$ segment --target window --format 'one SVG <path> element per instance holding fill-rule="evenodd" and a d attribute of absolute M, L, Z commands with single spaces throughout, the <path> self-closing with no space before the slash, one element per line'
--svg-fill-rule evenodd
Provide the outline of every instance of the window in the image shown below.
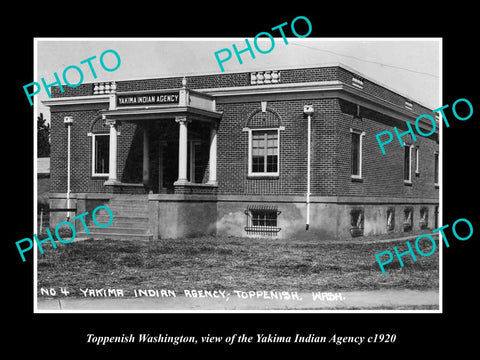
<path fill-rule="evenodd" d="M 411 151 L 412 147 L 409 145 L 404 145 L 404 182 L 407 183 L 411 183 Z"/>
<path fill-rule="evenodd" d="M 361 179 L 362 175 L 362 138 L 365 133 L 356 130 L 350 129 L 351 135 L 351 177 L 354 178 Z"/>
<path fill-rule="evenodd" d="M 92 134 L 92 176 L 105 176 L 109 174 L 109 134 Z"/>
<path fill-rule="evenodd" d="M 251 130 L 250 134 L 249 165 L 249 176 L 267 175 L 278 176 L 279 172 L 279 129 L 266 129 L 264 130 Z"/>
<path fill-rule="evenodd" d="M 417 147 L 419 146 L 415 147 L 415 171 L 416 175 L 419 175 L 419 147 Z"/>
<path fill-rule="evenodd" d="M 245 213 L 247 216 L 247 225 L 245 228 L 246 231 L 257 235 L 275 235 L 281 230 L 278 226 L 278 216 L 280 213 L 276 206 L 262 205 L 253 205 L 248 207 Z"/>
<path fill-rule="evenodd" d="M 413 226 L 413 208 L 409 207 L 410 208 L 405 208 L 404 213 L 403 229 L 404 231 L 408 231 L 412 230 Z"/>
<path fill-rule="evenodd" d="M 363 209 L 354 209 L 350 211 L 351 222 L 351 226 L 350 230 L 352 237 L 361 236 L 363 235 L 364 229 L 364 216 Z"/>
<path fill-rule="evenodd" d="M 419 224 L 421 229 L 425 229 L 428 228 L 428 208 L 426 207 L 422 207 L 420 210 L 420 220 Z"/>
<path fill-rule="evenodd" d="M 387 224 L 386 222 L 387 227 L 387 231 L 394 231 L 395 227 L 395 212 L 394 208 L 391 208 L 387 209 Z"/>
<path fill-rule="evenodd" d="M 437 187 L 438 186 L 439 180 L 439 154 L 440 153 L 436 152 L 434 154 L 434 183 Z"/>
<path fill-rule="evenodd" d="M 188 161 L 189 165 L 187 173 L 188 180 L 192 183 L 202 183 L 208 159 L 205 152 L 209 150 L 205 148 L 204 144 L 199 141 L 188 141 Z"/>

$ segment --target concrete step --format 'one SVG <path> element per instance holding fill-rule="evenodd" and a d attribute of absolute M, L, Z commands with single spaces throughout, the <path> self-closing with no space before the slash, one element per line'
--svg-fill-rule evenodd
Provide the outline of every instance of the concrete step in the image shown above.
<path fill-rule="evenodd" d="M 148 220 L 147 218 L 135 220 L 120 220 L 113 218 L 115 219 L 111 222 L 113 223 L 109 225 L 109 227 L 113 227 L 138 228 L 147 228 L 148 226 Z M 94 227 L 98 228 L 93 222 L 91 224 L 87 224 L 90 230 L 90 227 Z M 107 224 L 107 220 L 104 221 L 100 220 L 99 221 L 100 224 Z"/>
<path fill-rule="evenodd" d="M 139 202 L 135 201 L 135 202 L 130 201 L 124 202 L 123 201 L 121 202 L 110 201 L 109 206 L 110 207 L 129 207 L 127 206 L 143 207 L 148 208 L 148 202 L 144 201 Z"/>
<path fill-rule="evenodd" d="M 154 236 L 147 234 L 136 234 L 114 233 L 109 233 L 103 232 L 93 233 L 87 234 L 83 232 L 78 232 L 76 237 L 81 238 L 92 238 L 96 240 L 112 239 L 113 240 L 151 240 Z"/>
<path fill-rule="evenodd" d="M 137 221 L 140 222 L 147 221 L 148 223 L 148 213 L 144 214 L 135 213 L 133 214 L 117 214 L 113 213 L 113 222 L 117 221 L 128 222 L 128 221 L 133 222 Z M 99 223 L 104 224 L 105 224 L 110 221 L 110 215 L 98 215 L 100 216 L 95 216 L 95 218 Z"/>
<path fill-rule="evenodd" d="M 110 234 L 114 233 L 125 234 L 145 234 L 149 231 L 147 226 L 143 227 L 120 227 L 108 226 L 110 227 L 103 228 L 93 227 L 89 227 L 88 230 L 91 234 L 107 233 Z"/>
<path fill-rule="evenodd" d="M 138 204 L 147 204 L 148 206 L 148 199 L 111 199 L 108 204 L 119 205 Z"/>

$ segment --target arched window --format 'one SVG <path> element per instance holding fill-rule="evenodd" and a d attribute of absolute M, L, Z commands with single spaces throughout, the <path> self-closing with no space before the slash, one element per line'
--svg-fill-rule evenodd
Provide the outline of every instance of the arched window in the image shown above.
<path fill-rule="evenodd" d="M 109 172 L 109 143 L 110 139 L 108 126 L 106 126 L 102 117 L 98 115 L 91 124 L 90 128 L 90 132 L 88 134 L 92 139 L 91 173 L 92 177 L 103 177 L 108 176 Z"/>
<path fill-rule="evenodd" d="M 244 131 L 248 131 L 248 176 L 254 177 L 259 176 L 279 176 L 280 162 L 280 130 L 285 130 L 281 124 L 280 117 L 273 111 L 266 108 L 262 110 L 258 110 L 251 114 L 247 120 Z"/>

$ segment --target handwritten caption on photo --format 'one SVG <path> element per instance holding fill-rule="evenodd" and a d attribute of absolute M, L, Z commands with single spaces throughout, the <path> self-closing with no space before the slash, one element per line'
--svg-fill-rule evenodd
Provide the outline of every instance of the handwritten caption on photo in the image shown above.
<path fill-rule="evenodd" d="M 39 295 L 49 297 L 64 297 L 72 295 L 76 296 L 93 298 L 116 297 L 133 297 L 174 298 L 182 296 L 186 298 L 201 299 L 207 298 L 216 299 L 223 299 L 228 302 L 231 298 L 243 300 L 272 300 L 295 301 L 303 301 L 302 295 L 296 291 L 251 290 L 249 291 L 231 290 L 233 291 L 221 290 L 187 289 L 180 291 L 169 289 L 137 289 L 129 290 L 113 288 L 103 288 L 99 289 L 87 288 L 80 288 L 76 290 L 69 289 L 65 287 L 58 287 L 42 288 L 39 289 Z M 312 301 L 343 301 L 347 299 L 339 292 L 325 292 L 319 291 L 310 293 Z"/>

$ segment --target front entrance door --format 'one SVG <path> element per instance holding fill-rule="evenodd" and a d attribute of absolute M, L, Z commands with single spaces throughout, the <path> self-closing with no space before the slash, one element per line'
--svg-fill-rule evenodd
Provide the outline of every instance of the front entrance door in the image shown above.
<path fill-rule="evenodd" d="M 160 151 L 159 156 L 159 193 L 174 193 L 174 183 L 178 177 L 178 141 L 161 141 L 159 148 Z"/>
<path fill-rule="evenodd" d="M 159 146 L 159 193 L 174 193 L 174 183 L 178 178 L 178 141 L 173 140 L 171 141 L 160 141 Z M 209 151 L 202 142 L 198 140 L 192 140 L 188 142 L 187 155 L 187 177 L 190 182 L 195 183 L 202 183 L 208 160 L 208 155 L 205 151 Z"/>

